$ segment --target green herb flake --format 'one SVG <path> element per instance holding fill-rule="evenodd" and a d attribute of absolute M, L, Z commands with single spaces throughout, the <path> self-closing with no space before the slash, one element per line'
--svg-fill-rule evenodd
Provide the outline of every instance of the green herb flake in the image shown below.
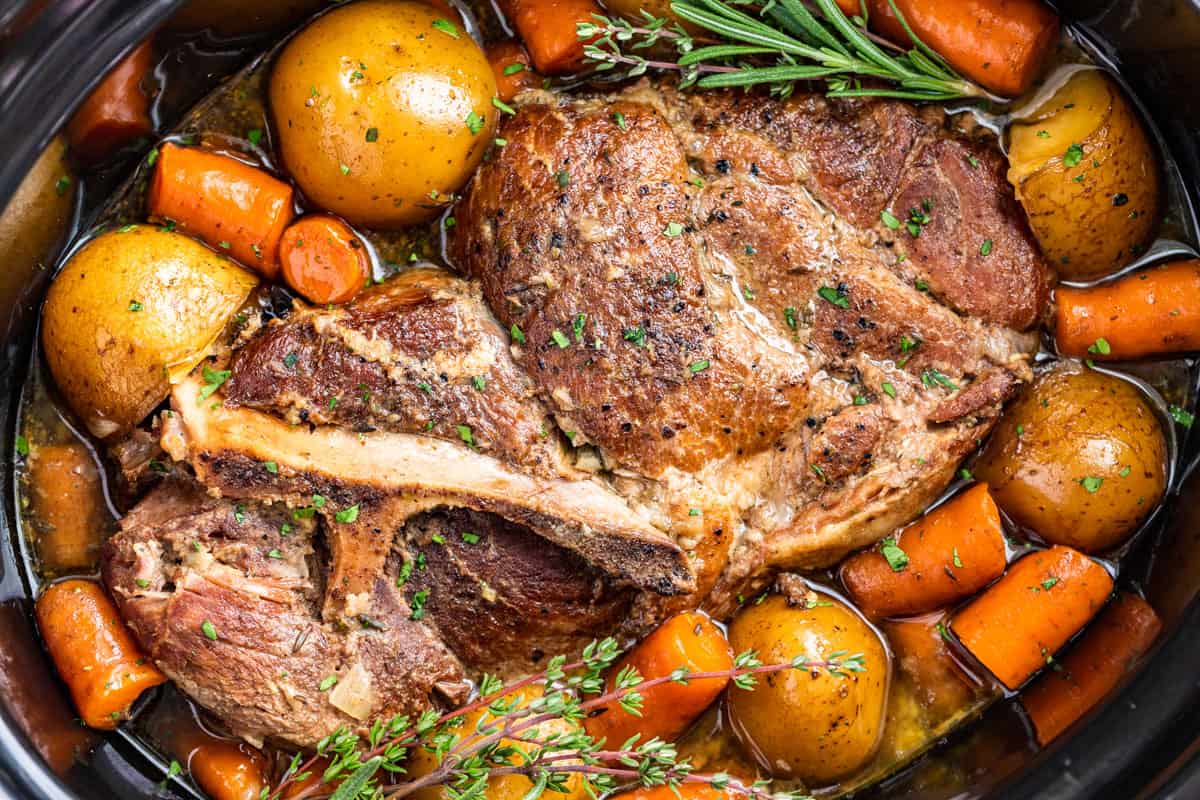
<path fill-rule="evenodd" d="M 670 238 L 674 238 L 680 236 L 684 231 L 684 225 L 678 222 L 669 222 L 663 231 L 664 235 Z"/>
<path fill-rule="evenodd" d="M 1107 355 L 1111 354 L 1111 347 L 1108 341 L 1105 338 L 1101 337 L 1096 339 L 1094 343 L 1087 348 L 1088 352 L 1092 354 Z"/>
<path fill-rule="evenodd" d="M 850 309 L 850 302 L 844 291 L 827 286 L 823 286 L 818 289 L 818 295 L 823 299 L 837 307 L 845 309 Z"/>
<path fill-rule="evenodd" d="M 903 549 L 901 549 L 894 538 L 888 537 L 881 542 L 879 551 L 894 572 L 901 572 L 909 565 L 909 558 Z"/>
<path fill-rule="evenodd" d="M 378 141 L 379 135 L 379 131 L 377 127 L 372 127 L 367 129 L 365 136 L 365 141 L 369 143 L 374 143 Z"/>
<path fill-rule="evenodd" d="M 785 321 L 788 327 L 793 330 L 797 330 L 798 325 L 796 308 L 788 306 L 784 310 L 784 315 Z"/>
<path fill-rule="evenodd" d="M 955 568 L 962 569 L 963 567 L 963 563 L 961 559 L 958 551 L 956 547 L 952 548 L 952 562 Z"/>
<path fill-rule="evenodd" d="M 17 435 L 15 441 L 15 449 L 18 455 L 22 457 L 28 456 L 30 451 L 30 446 L 28 438 L 23 435 Z"/>
<path fill-rule="evenodd" d="M 570 342 L 567 336 L 557 329 L 554 329 L 551 334 L 551 338 L 556 345 L 561 349 L 569 348 Z"/>
<path fill-rule="evenodd" d="M 422 589 L 414 594 L 410 603 L 411 609 L 410 619 L 415 620 L 419 620 L 423 618 L 425 614 L 425 606 L 429 596 L 429 589 Z"/>
<path fill-rule="evenodd" d="M 323 679 L 318 686 L 319 691 L 324 692 L 329 690 L 338 683 L 338 677 L 335 675 L 330 675 Z"/>
<path fill-rule="evenodd" d="M 979 248 L 980 255 L 985 257 L 990 255 L 993 249 L 993 239 L 985 239 Z"/>
<path fill-rule="evenodd" d="M 520 327 L 514 322 L 510 327 L 510 337 L 515 342 L 522 345 L 526 343 L 526 338 Z"/>
<path fill-rule="evenodd" d="M 710 362 L 707 358 L 690 363 L 688 369 L 694 374 L 707 370 L 710 366 Z"/>
<path fill-rule="evenodd" d="M 228 380 L 231 375 L 231 371 L 227 370 L 213 370 L 205 364 L 202 370 L 202 376 L 205 384 L 200 390 L 200 398 L 205 401 L 210 397 Z"/>
<path fill-rule="evenodd" d="M 477 391 L 484 391 L 486 388 L 486 378 L 481 375 L 472 376 L 472 384 Z"/>
<path fill-rule="evenodd" d="M 456 39 L 461 38 L 458 29 L 451 21 L 442 18 L 438 18 L 432 22 L 432 27 Z"/>
<path fill-rule="evenodd" d="M 894 399 L 896 398 L 896 390 L 891 382 L 883 382 L 881 385 L 881 389 L 883 393 Z"/>
<path fill-rule="evenodd" d="M 455 427 L 462 442 L 473 448 L 477 447 L 473 434 L 472 428 L 470 426 L 460 424 Z"/>
<path fill-rule="evenodd" d="M 900 226 L 900 220 L 889 211 L 886 209 L 882 211 L 880 216 L 881 220 L 886 227 L 892 230 L 897 230 Z"/>
<path fill-rule="evenodd" d="M 461 537 L 465 543 L 472 545 L 478 544 L 481 540 L 479 534 L 468 532 L 461 533 Z"/>
<path fill-rule="evenodd" d="M 623 331 L 623 340 L 633 342 L 634 346 L 642 347 L 646 347 L 646 334 L 643 326 L 640 325 Z"/>
<path fill-rule="evenodd" d="M 570 175 L 568 171 L 564 170 L 561 170 L 555 173 L 555 180 L 559 188 L 567 188 L 570 184 Z"/>
<path fill-rule="evenodd" d="M 1184 427 L 1189 428 L 1193 425 L 1194 419 L 1194 415 L 1181 407 L 1174 405 L 1169 405 L 1168 411 L 1173 420 Z"/>
<path fill-rule="evenodd" d="M 278 549 L 272 549 L 268 551 L 267 556 L 272 559 L 279 560 L 283 558 L 282 552 Z"/>
<path fill-rule="evenodd" d="M 612 114 L 612 118 L 617 127 L 623 132 L 628 130 L 626 120 L 624 116 L 621 112 L 617 111 Z"/>
<path fill-rule="evenodd" d="M 524 71 L 526 68 L 525 64 L 517 62 L 508 65 L 504 67 L 503 72 L 504 76 L 510 76 Z"/>
<path fill-rule="evenodd" d="M 1094 494 L 1100 489 L 1103 483 L 1104 479 L 1100 477 L 1092 476 L 1086 476 L 1078 481 L 1083 488 L 1089 493 Z"/>
<path fill-rule="evenodd" d="M 218 634 L 216 628 L 210 620 L 205 619 L 200 626 L 202 632 L 205 637 L 212 641 L 218 640 Z"/>
<path fill-rule="evenodd" d="M 340 511 L 336 512 L 335 519 L 338 523 L 355 523 L 359 515 L 360 505 L 356 504 Z"/>
<path fill-rule="evenodd" d="M 61 197 L 65 195 L 72 185 L 72 178 L 66 174 L 58 178 L 55 184 L 55 192 L 57 196 Z"/>
<path fill-rule="evenodd" d="M 1067 148 L 1062 161 L 1063 165 L 1068 168 L 1072 168 L 1078 165 L 1082 159 L 1084 152 L 1083 147 L 1077 143 L 1073 143 Z"/>
<path fill-rule="evenodd" d="M 1049 590 L 1060 582 L 1060 578 L 1052 576 L 1045 580 L 1041 584 L 1041 588 L 1047 591 Z"/>
<path fill-rule="evenodd" d="M 491 101 L 493 106 L 505 114 L 514 115 L 516 114 L 516 110 L 497 97 L 493 97 Z"/>

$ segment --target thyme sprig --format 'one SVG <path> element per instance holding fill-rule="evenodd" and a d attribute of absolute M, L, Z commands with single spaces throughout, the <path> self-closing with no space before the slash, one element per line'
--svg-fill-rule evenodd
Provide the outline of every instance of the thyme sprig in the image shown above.
<path fill-rule="evenodd" d="M 613 71 L 625 78 L 640 75 L 651 69 L 677 71 L 683 85 L 704 89 L 768 85 L 774 94 L 788 96 L 798 81 L 825 80 L 828 95 L 836 97 L 877 96 L 923 101 L 943 101 L 955 99 L 1000 100 L 960 75 L 914 33 L 893 0 L 888 3 L 913 44 L 908 50 L 887 44 L 866 30 L 863 18 L 848 19 L 834 0 L 813 0 L 817 13 L 803 0 L 768 0 L 760 6 L 756 0 L 674 0 L 670 7 L 677 17 L 717 37 L 699 41 L 679 24 L 643 11 L 639 24 L 601 15 L 577 25 L 577 35 L 585 41 L 585 56 L 599 73 Z M 677 56 L 675 61 L 650 59 L 639 52 L 660 44 L 672 46 Z"/>
<path fill-rule="evenodd" d="M 506 685 L 494 676 L 483 676 L 477 699 L 445 715 L 430 710 L 414 719 L 403 715 L 375 723 L 364 738 L 343 727 L 321 741 L 310 758 L 296 753 L 274 790 L 263 792 L 262 800 L 279 800 L 288 788 L 306 781 L 323 758 L 329 760 L 320 780 L 292 794 L 293 799 L 329 797 L 333 800 L 400 800 L 423 788 L 442 786 L 451 800 L 483 800 L 491 777 L 519 774 L 527 777 L 533 786 L 523 800 L 537 800 L 547 791 L 566 794 L 573 776 L 579 776 L 592 799 L 626 785 L 656 786 L 701 783 L 754 800 L 805 800 L 794 792 L 772 792 L 769 782 L 747 783 L 723 773 L 696 773 L 687 758 L 681 758 L 673 744 L 655 738 L 641 743 L 636 735 L 613 749 L 588 735 L 580 723 L 591 713 L 603 707 L 641 716 L 645 690 L 671 682 L 685 684 L 695 680 L 727 678 L 737 690 L 752 691 L 760 674 L 797 669 L 842 680 L 866 670 L 863 655 L 839 651 L 817 660 L 798 657 L 785 663 L 763 664 L 754 651 L 739 653 L 730 670 L 694 672 L 681 668 L 666 676 L 644 679 L 633 666 L 622 667 L 607 689 L 604 675 L 622 653 L 614 638 L 588 644 L 579 660 L 568 663 L 563 655 L 551 659 L 544 671 Z M 417 747 L 430 752 L 438 765 L 424 775 L 410 778 L 404 764 Z M 479 711 L 479 722 L 467 730 L 466 717 Z"/>

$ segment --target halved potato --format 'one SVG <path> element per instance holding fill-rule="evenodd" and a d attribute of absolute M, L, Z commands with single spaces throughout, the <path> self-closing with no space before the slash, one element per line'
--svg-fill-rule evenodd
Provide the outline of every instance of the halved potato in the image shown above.
<path fill-rule="evenodd" d="M 133 225 L 95 237 L 73 255 L 50 287 L 43 314 L 42 339 L 47 361 L 64 398 L 94 436 L 103 438 L 139 423 L 168 393 L 170 384 L 188 374 L 210 350 L 228 322 L 258 282 L 255 277 L 187 236 L 146 225 Z"/>
<path fill-rule="evenodd" d="M 1015 123 L 1010 127 L 1009 177 L 1044 254 L 1053 262 L 1063 279 L 1090 280 L 1108 275 L 1125 265 L 1150 242 L 1161 208 L 1161 171 L 1156 152 L 1135 110 L 1113 79 L 1100 70 L 1088 69 L 1075 74 L 1031 116 Z"/>

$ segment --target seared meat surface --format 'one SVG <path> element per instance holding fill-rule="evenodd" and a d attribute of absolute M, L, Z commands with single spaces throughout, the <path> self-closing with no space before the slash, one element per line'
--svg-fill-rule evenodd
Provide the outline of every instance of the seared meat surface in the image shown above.
<path fill-rule="evenodd" d="M 803 95 L 785 101 L 642 84 L 594 98 L 528 94 L 456 210 L 447 253 L 464 277 L 426 268 L 401 275 L 340 307 L 303 309 L 269 324 L 231 355 L 229 381 L 209 399 L 195 376 L 175 387 L 160 445 L 202 488 L 158 490 L 133 511 L 110 545 L 104 575 L 146 649 L 186 691 L 244 735 L 311 744 L 337 725 L 459 699 L 462 679 L 481 669 L 513 676 L 603 634 L 636 635 L 674 609 L 701 605 L 720 614 L 780 568 L 824 566 L 906 524 L 943 491 L 1029 371 L 1052 277 L 1006 184 L 995 145 L 951 128 L 943 115 L 891 102 L 835 102 Z M 349 689 L 319 689 L 330 674 Z M 221 635 L 204 635 L 206 618 Z"/>

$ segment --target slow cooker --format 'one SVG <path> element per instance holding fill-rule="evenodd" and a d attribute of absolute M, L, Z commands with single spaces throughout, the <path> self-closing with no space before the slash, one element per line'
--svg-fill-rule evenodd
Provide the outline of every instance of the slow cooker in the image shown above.
<path fill-rule="evenodd" d="M 1020 733 L 1025 722 L 1010 704 L 1000 704 L 941 744 L 932 757 L 953 758 L 966 747 L 975 750 L 969 789 L 956 797 L 1076 799 L 1105 798 L 1200 798 L 1200 638 L 1194 634 L 1200 621 L 1200 437 L 1195 431 L 1184 440 L 1183 470 L 1156 531 L 1139 544 L 1146 592 L 1162 615 L 1168 631 L 1142 669 L 1072 734 L 1036 753 Z M 19 394 L 35 340 L 37 311 L 62 246 L 101 202 L 103 191 L 80 196 L 68 220 L 25 219 L 20 188 L 48 144 L 87 94 L 123 55 L 186 4 L 179 0 L 0 0 L 0 174 L 0 248 L 7 248 L 0 276 L 0 383 L 7 397 L 0 407 L 0 449 L 12 454 Z M 65 694 L 39 644 L 31 616 L 31 587 L 22 572 L 15 538 L 16 503 L 14 465 L 7 457 L 0 466 L 4 497 L 0 535 L 0 793 L 17 799 L 185 797 L 186 787 L 161 783 L 164 764 L 134 737 L 118 731 L 97 739 L 87 763 L 48 765 L 31 742 L 31 729 L 78 725 Z M 1200 0 L 1111 0 L 1107 2 L 1058 2 L 1058 10 L 1095 57 L 1116 68 L 1132 89 L 1171 155 L 1193 216 L 1200 195 Z M 215 37 L 204 62 L 211 72 L 197 77 L 194 101 L 254 55 L 285 34 L 286 30 L 251 35 L 229 50 Z M 873 797 L 929 797 L 920 790 L 920 761 L 866 793 Z M 1191 242 L 1166 245 L 1194 257 Z M 35 243 L 33 247 L 10 248 L 14 236 Z"/>

